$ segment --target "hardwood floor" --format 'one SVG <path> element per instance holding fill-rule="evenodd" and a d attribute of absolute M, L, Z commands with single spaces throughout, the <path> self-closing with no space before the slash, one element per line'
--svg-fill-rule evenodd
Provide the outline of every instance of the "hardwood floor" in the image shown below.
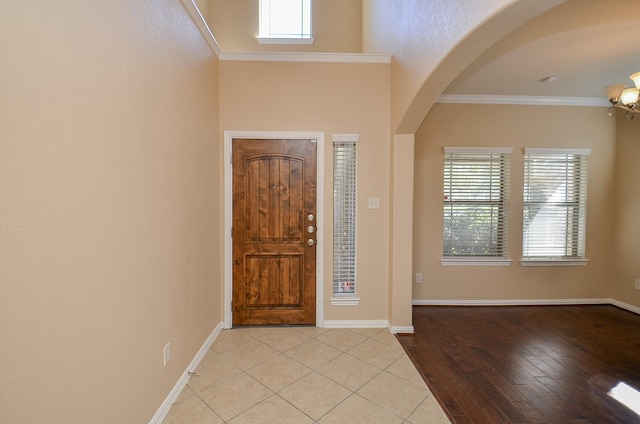
<path fill-rule="evenodd" d="M 451 420 L 458 423 L 640 423 L 640 416 L 609 396 L 608 392 L 621 381 L 640 391 L 640 316 L 610 305 L 581 306 L 454 307 L 413 306 L 414 336 L 398 336 L 401 343 Z"/>

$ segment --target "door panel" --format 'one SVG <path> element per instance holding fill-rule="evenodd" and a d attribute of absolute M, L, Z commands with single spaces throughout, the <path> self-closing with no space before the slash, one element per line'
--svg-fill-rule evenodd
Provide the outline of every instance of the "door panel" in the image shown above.
<path fill-rule="evenodd" d="M 286 140 L 234 139 L 232 143 L 233 177 L 233 324 L 315 324 L 316 224 L 316 144 L 314 140 Z M 310 239 L 314 245 L 307 244 Z"/>

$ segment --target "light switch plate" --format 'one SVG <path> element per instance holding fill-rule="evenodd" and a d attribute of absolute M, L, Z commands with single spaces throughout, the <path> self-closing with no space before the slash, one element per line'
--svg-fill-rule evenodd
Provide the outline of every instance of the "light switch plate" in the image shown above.
<path fill-rule="evenodd" d="M 378 198 L 368 198 L 368 209 L 379 209 L 380 207 L 380 199 Z"/>

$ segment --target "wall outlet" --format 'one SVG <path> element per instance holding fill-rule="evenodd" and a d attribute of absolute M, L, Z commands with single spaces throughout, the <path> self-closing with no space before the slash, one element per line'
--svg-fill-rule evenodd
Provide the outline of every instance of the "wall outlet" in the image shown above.
<path fill-rule="evenodd" d="M 415 282 L 417 283 L 421 283 L 423 282 L 423 278 L 422 273 L 416 273 L 415 276 Z"/>
<path fill-rule="evenodd" d="M 380 199 L 378 198 L 368 198 L 368 209 L 380 209 Z"/>
<path fill-rule="evenodd" d="M 635 283 L 635 288 L 640 290 L 640 278 L 636 278 Z"/>
<path fill-rule="evenodd" d="M 172 344 L 168 343 L 167 344 L 163 349 L 164 366 L 165 368 L 170 361 L 171 357 L 171 345 Z"/>

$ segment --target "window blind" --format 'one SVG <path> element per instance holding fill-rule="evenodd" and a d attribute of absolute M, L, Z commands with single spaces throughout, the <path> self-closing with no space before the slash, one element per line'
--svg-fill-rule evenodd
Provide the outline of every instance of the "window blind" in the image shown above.
<path fill-rule="evenodd" d="M 338 141 L 334 140 L 333 149 L 333 197 L 334 203 L 333 212 L 333 295 L 350 294 L 356 293 L 356 170 L 356 141 Z"/>
<path fill-rule="evenodd" d="M 509 166 L 510 148 L 445 148 L 444 173 L 444 210 L 443 257 L 493 257 L 504 258 L 507 254 L 508 202 L 509 192 Z"/>
<path fill-rule="evenodd" d="M 525 149 L 524 201 L 523 214 L 523 257 L 530 259 L 584 259 L 587 187 L 587 160 L 590 150 L 538 149 Z"/>

